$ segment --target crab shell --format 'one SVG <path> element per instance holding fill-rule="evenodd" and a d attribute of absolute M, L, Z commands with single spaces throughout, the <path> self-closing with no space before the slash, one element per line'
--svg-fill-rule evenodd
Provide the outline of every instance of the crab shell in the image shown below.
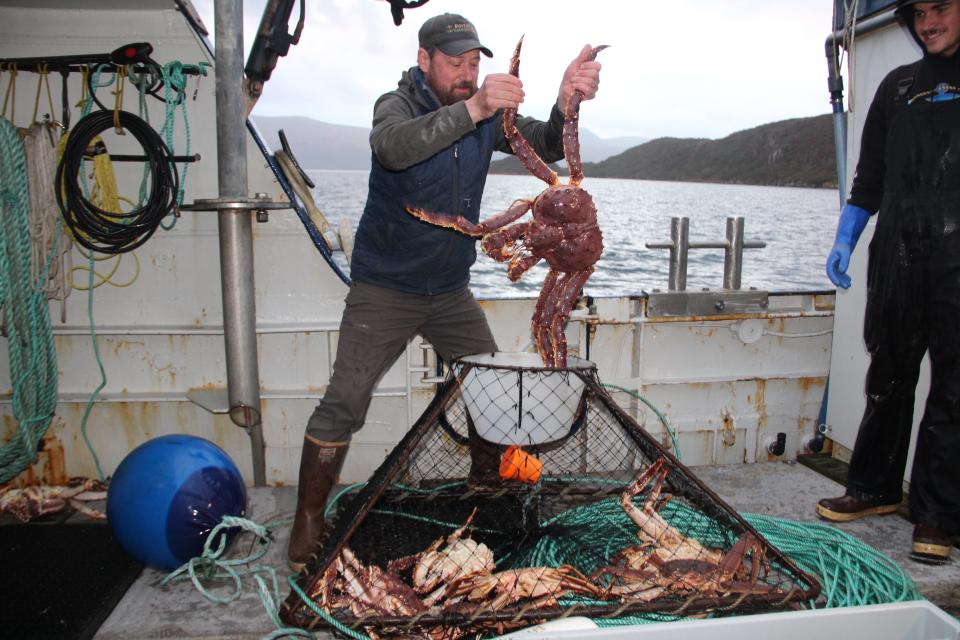
<path fill-rule="evenodd" d="M 413 586 L 420 593 L 431 591 L 441 584 L 445 584 L 454 578 L 462 577 L 481 571 L 492 572 L 495 567 L 493 553 L 485 544 L 468 538 L 456 540 L 443 550 L 429 551 L 423 554 L 414 567 L 412 576 Z"/>

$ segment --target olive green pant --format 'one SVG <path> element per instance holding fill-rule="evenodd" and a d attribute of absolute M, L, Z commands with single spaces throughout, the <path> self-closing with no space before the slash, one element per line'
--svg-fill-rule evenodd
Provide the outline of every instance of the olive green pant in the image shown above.
<path fill-rule="evenodd" d="M 420 333 L 447 364 L 464 355 L 495 352 L 497 347 L 482 310 L 467 287 L 452 292 L 429 296 L 406 293 L 356 281 L 351 285 L 341 323 L 336 357 L 330 383 L 322 399 L 308 421 L 307 434 L 319 440 L 329 442 L 344 442 L 363 427 L 373 391 L 381 378 L 403 352 L 412 337 Z"/>

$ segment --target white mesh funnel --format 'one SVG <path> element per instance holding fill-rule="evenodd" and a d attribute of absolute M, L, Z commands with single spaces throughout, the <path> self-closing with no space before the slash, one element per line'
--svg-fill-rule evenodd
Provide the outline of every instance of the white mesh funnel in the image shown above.
<path fill-rule="evenodd" d="M 556 441 L 569 435 L 581 406 L 585 383 L 573 370 L 582 370 L 586 373 L 595 368 L 593 363 L 574 357 L 568 357 L 567 368 L 559 370 L 545 367 L 539 355 L 532 353 L 492 353 L 462 357 L 459 362 L 470 367 L 461 378 L 462 396 L 468 413 L 479 436 L 485 440 L 499 444 L 533 445 Z"/>

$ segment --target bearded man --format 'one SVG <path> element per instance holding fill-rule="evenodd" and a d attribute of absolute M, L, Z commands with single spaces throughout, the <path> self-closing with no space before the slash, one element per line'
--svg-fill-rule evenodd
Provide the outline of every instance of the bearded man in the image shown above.
<path fill-rule="evenodd" d="M 298 571 L 316 548 L 324 529 L 323 512 L 331 489 L 343 465 L 351 436 L 362 428 L 374 388 L 415 334 L 423 335 L 446 364 L 464 355 L 498 350 L 484 314 L 469 289 L 469 271 L 476 258 L 475 239 L 414 219 L 404 208 L 413 207 L 478 221 L 486 177 L 493 150 L 513 153 L 501 126 L 502 109 L 517 109 L 524 97 L 521 80 L 507 73 L 489 74 L 478 87 L 481 54 L 491 58 L 493 53 L 479 42 L 475 26 L 461 15 L 445 14 L 428 19 L 420 29 L 417 65 L 404 72 L 396 89 L 381 96 L 375 104 L 371 136 L 372 162 L 366 206 L 358 227 L 351 263 L 352 282 L 345 301 L 333 374 L 326 392 L 307 423 L 300 469 L 297 508 L 288 553 L 291 567 Z M 588 59 L 592 48 L 587 44 L 565 70 L 556 103 L 547 122 L 518 116 L 517 128 L 547 163 L 563 159 L 562 131 L 565 107 L 577 89 L 589 100 L 597 93 L 600 64 Z M 496 454 L 471 434 L 471 472 L 468 482 L 481 483 L 485 477 L 496 477 Z"/>

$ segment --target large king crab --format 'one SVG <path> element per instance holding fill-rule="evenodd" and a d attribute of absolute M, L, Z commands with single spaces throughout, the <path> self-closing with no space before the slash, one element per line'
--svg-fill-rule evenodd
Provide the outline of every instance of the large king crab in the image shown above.
<path fill-rule="evenodd" d="M 557 175 L 538 155 L 516 128 L 516 109 L 504 109 L 503 124 L 505 134 L 516 156 L 531 173 L 548 184 L 548 188 L 533 199 L 520 199 L 504 212 L 476 224 L 460 216 L 450 216 L 408 207 L 408 212 L 426 222 L 455 230 L 470 236 L 481 237 L 481 249 L 497 262 L 509 262 L 507 274 L 510 281 L 516 281 L 543 258 L 549 267 L 532 319 L 532 333 L 544 365 L 552 367 L 566 368 L 567 350 L 564 326 L 577 297 L 591 274 L 603 250 L 602 235 L 597 222 L 596 207 L 589 193 L 580 186 L 583 176 L 578 133 L 578 108 L 585 94 L 576 89 L 568 102 L 564 116 L 563 146 L 570 177 L 569 184 L 561 184 Z M 509 72 L 519 78 L 519 60 L 522 38 L 513 53 Z M 511 224 L 531 210 L 532 221 Z M 589 60 L 593 60 L 606 45 L 591 49 Z"/>

